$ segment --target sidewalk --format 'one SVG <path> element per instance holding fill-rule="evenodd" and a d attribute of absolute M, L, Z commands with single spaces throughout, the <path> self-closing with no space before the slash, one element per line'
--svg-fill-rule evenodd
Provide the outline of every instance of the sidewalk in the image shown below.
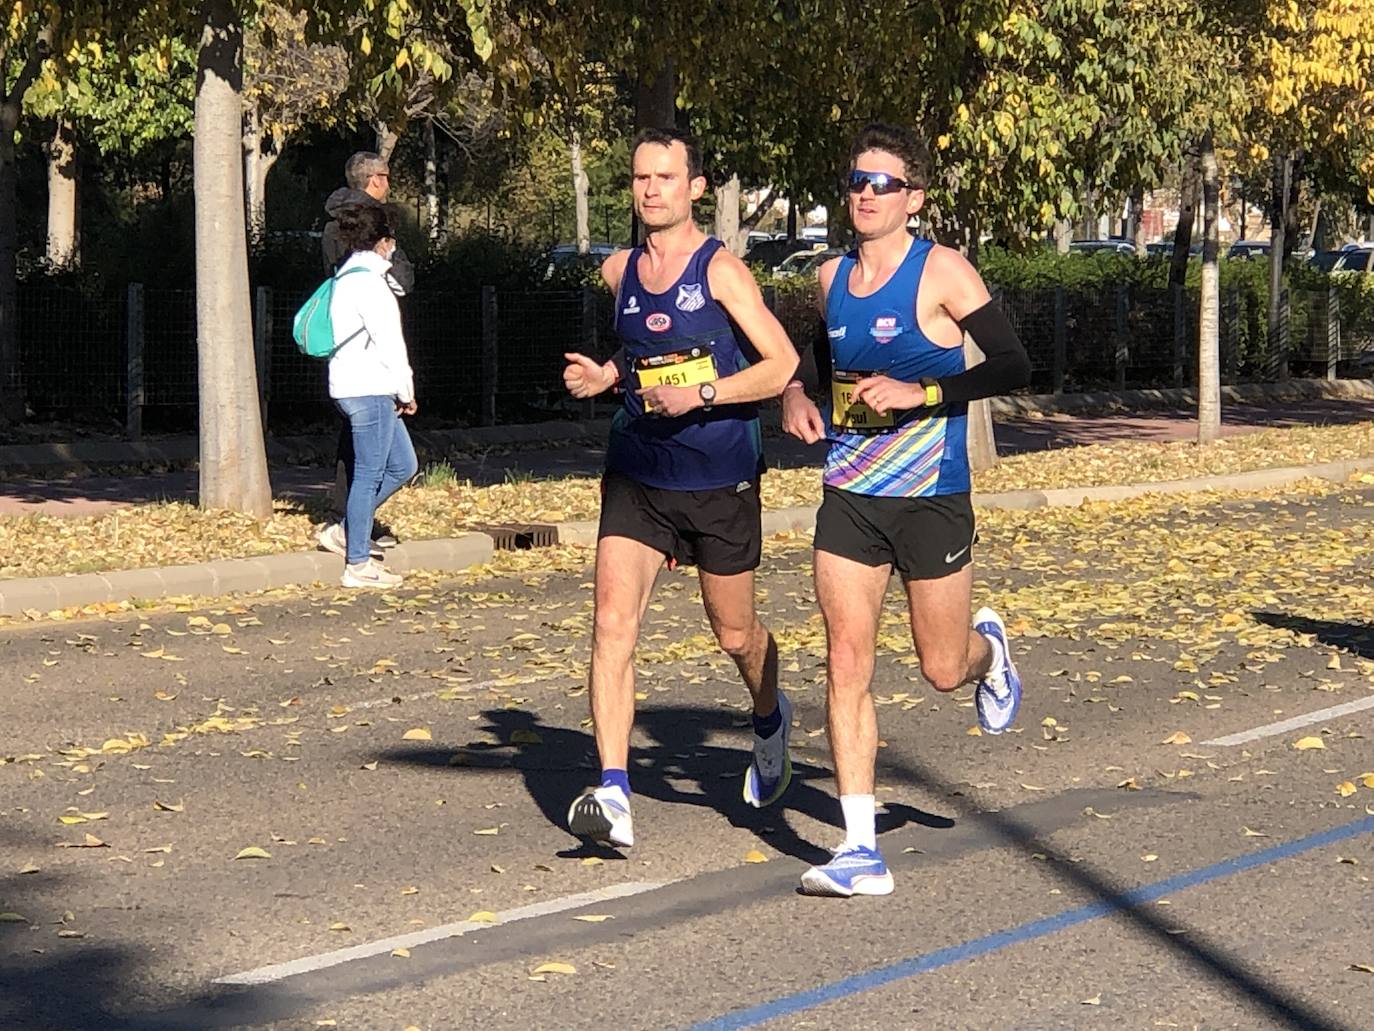
<path fill-rule="evenodd" d="M 61 479 L 32 477 L 0 480 L 0 517 L 38 514 L 79 516 L 96 515 L 124 506 L 161 501 L 195 501 L 198 474 L 192 469 L 127 476 L 94 475 Z M 1192 410 L 1182 408 L 1089 415 L 1032 412 L 999 417 L 994 425 L 999 451 L 1003 455 L 1118 441 L 1176 441 L 1196 438 L 1197 423 Z M 588 426 L 589 438 L 579 443 L 566 440 L 576 424 L 554 423 L 562 439 L 543 448 L 451 462 L 459 478 L 479 484 L 501 483 L 509 477 L 538 478 L 599 475 L 603 464 L 605 428 L 600 424 Z M 1287 402 L 1228 404 L 1223 408 L 1223 436 L 1234 436 L 1268 428 L 1374 421 L 1374 397 L 1362 398 L 1316 398 Z M 314 498 L 330 490 L 335 476 L 332 467 L 276 464 L 270 470 L 275 496 Z M 821 465 L 826 445 L 809 446 L 777 432 L 766 438 L 765 447 L 770 464 L 781 469 Z"/>

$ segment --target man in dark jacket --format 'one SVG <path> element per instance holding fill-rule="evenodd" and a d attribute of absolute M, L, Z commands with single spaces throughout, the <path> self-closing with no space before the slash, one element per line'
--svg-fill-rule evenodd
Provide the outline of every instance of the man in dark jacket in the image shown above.
<path fill-rule="evenodd" d="M 330 219 L 322 233 L 322 256 L 326 275 L 333 275 L 348 256 L 340 239 L 337 218 L 340 211 L 350 207 L 365 206 L 385 207 L 389 192 L 389 166 L 385 159 L 375 152 L 356 152 L 345 162 L 346 185 L 332 192 L 324 204 Z M 338 441 L 336 480 L 331 502 L 339 514 L 343 511 L 353 464 L 353 449 L 350 423 L 344 419 Z M 414 267 L 398 244 L 390 257 L 391 266 L 386 275 L 387 283 L 398 297 L 407 295 L 414 287 Z M 382 526 L 374 524 L 374 543 L 383 548 L 394 546 L 395 538 Z M 329 538 L 322 531 L 321 546 Z"/>
<path fill-rule="evenodd" d="M 389 167 L 386 161 L 374 152 L 356 152 L 345 162 L 345 178 L 348 185 L 332 192 L 325 203 L 325 210 L 331 219 L 323 229 L 322 246 L 324 265 L 327 274 L 332 274 L 347 256 L 338 235 L 337 213 L 342 209 L 351 206 L 385 206 L 389 192 Z M 414 284 L 414 269 L 410 260 L 398 246 L 391 258 L 392 266 L 388 278 L 394 292 L 400 297 L 410 293 Z"/>

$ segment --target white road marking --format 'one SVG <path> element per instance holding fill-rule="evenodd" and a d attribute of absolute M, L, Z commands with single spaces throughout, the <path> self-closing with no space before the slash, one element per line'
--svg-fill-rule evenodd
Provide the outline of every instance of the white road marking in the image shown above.
<path fill-rule="evenodd" d="M 630 882 L 519 907 L 494 914 L 496 923 L 461 921 L 268 966 L 216 979 L 213 983 L 225 985 L 260 985 L 378 955 L 387 954 L 398 948 L 410 948 L 511 923 L 656 890 L 666 885 L 659 882 Z"/>
<path fill-rule="evenodd" d="M 1252 729 L 1202 742 L 1203 746 L 1234 746 L 1289 732 L 1306 726 L 1369 709 L 1374 708 L 1374 695 L 1365 698 L 1257 727 Z"/>

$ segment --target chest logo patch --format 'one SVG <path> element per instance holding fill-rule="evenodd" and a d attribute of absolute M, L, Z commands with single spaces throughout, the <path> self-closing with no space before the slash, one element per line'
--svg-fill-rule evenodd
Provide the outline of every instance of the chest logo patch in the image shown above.
<path fill-rule="evenodd" d="M 638 314 L 640 310 L 636 295 L 631 295 L 626 306 L 622 311 L 622 315 L 629 315 Z"/>
<path fill-rule="evenodd" d="M 681 284 L 676 297 L 675 307 L 684 312 L 694 312 L 703 308 L 706 302 L 701 284 Z"/>
<path fill-rule="evenodd" d="M 645 324 L 646 328 L 652 332 L 659 333 L 665 332 L 672 327 L 672 318 L 665 313 L 658 312 L 650 314 L 646 317 Z"/>
<path fill-rule="evenodd" d="M 895 311 L 883 310 L 876 315 L 870 329 L 871 336 L 880 344 L 885 344 L 889 343 L 904 331 L 900 317 Z"/>
<path fill-rule="evenodd" d="M 828 339 L 839 341 L 844 340 L 847 332 L 847 326 L 839 326 L 841 327 L 827 329 Z"/>

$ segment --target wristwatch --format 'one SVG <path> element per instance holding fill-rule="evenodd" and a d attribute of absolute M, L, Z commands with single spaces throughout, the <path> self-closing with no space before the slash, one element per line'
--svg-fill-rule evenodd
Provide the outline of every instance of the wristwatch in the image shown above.
<path fill-rule="evenodd" d="M 699 396 L 703 403 L 703 410 L 710 410 L 716 398 L 716 389 L 713 383 L 707 382 L 699 385 Z"/>
<path fill-rule="evenodd" d="M 924 406 L 931 407 L 939 406 L 942 402 L 942 392 L 937 382 L 932 379 L 924 379 L 920 382 L 924 389 Z"/>

